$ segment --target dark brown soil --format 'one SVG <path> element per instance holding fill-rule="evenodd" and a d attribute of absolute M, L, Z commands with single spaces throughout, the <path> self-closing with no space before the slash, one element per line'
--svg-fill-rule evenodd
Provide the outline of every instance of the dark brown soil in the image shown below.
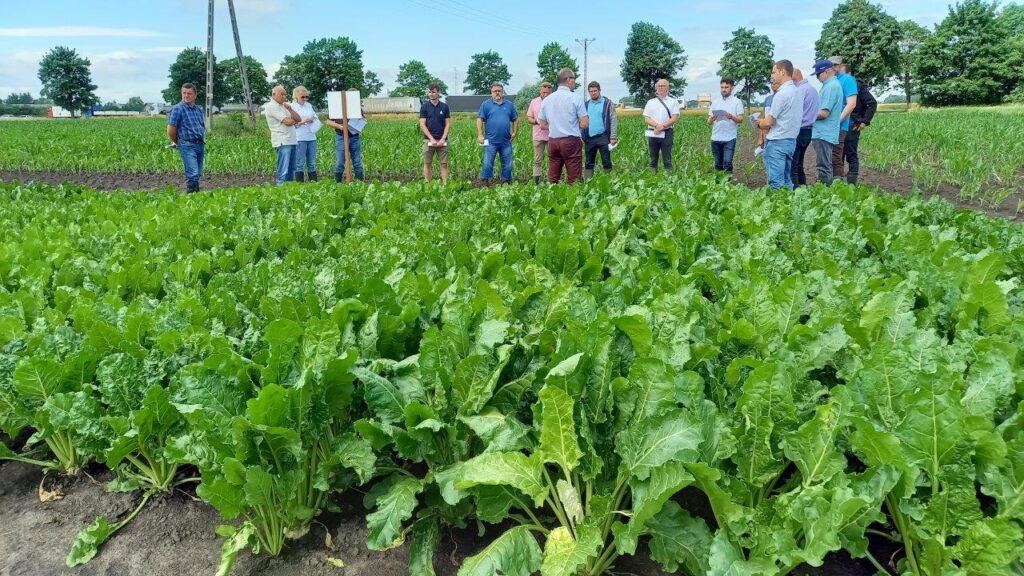
<path fill-rule="evenodd" d="M 926 198 L 938 195 L 957 207 L 984 212 L 990 216 L 1013 220 L 1024 219 L 1024 214 L 1018 213 L 1018 202 L 1024 199 L 1024 190 L 1012 195 L 997 206 L 982 202 L 979 198 L 967 200 L 960 197 L 960 190 L 951 184 L 941 184 L 937 190 L 922 190 L 914 186 L 912 174 L 905 172 L 894 174 L 865 167 L 863 158 L 871 152 L 861 148 L 862 158 L 858 184 L 876 188 L 881 192 L 888 192 L 908 196 L 919 192 Z M 752 187 L 761 187 L 766 185 L 766 176 L 761 158 L 754 156 L 754 143 L 751 137 L 738 142 L 734 164 L 734 180 Z M 804 166 L 809 182 L 814 183 L 817 178 L 813 148 L 809 148 L 805 157 Z"/>

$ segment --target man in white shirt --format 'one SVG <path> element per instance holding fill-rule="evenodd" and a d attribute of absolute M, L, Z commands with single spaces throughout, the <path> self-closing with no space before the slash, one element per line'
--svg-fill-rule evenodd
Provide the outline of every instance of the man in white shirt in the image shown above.
<path fill-rule="evenodd" d="M 657 161 L 660 153 L 666 171 L 672 171 L 672 149 L 674 141 L 674 125 L 679 119 L 680 107 L 677 100 L 669 97 L 669 81 L 663 78 L 657 80 L 655 85 L 656 95 L 646 103 L 643 113 L 648 129 L 645 133 L 648 139 L 650 160 L 650 169 L 652 173 L 657 173 Z"/>
<path fill-rule="evenodd" d="M 290 103 L 286 101 L 286 91 L 282 85 L 276 85 L 272 91 L 272 99 L 264 106 L 264 113 L 270 130 L 272 146 L 277 153 L 277 164 L 275 182 L 279 185 L 285 182 L 293 181 L 297 158 L 296 157 L 297 137 L 295 125 L 303 121 L 300 115 L 293 110 Z"/>
<path fill-rule="evenodd" d="M 557 73 L 558 90 L 543 100 L 540 113 L 537 117 L 539 125 L 549 131 L 548 152 L 548 182 L 555 185 L 560 181 L 563 165 L 567 176 L 567 183 L 572 184 L 581 179 L 583 166 L 582 135 L 581 130 L 587 129 L 589 120 L 583 99 L 573 92 L 576 86 L 574 70 L 565 67 Z"/>
<path fill-rule="evenodd" d="M 742 102 L 733 95 L 735 81 L 731 78 L 721 78 L 720 87 L 721 97 L 714 100 L 709 111 L 708 124 L 712 126 L 711 144 L 715 167 L 715 171 L 725 171 L 731 173 L 733 169 L 733 161 L 738 132 L 737 127 L 744 119 L 744 108 Z"/>
<path fill-rule="evenodd" d="M 801 128 L 803 109 L 803 97 L 792 81 L 794 67 L 790 60 L 780 60 L 774 64 L 771 75 L 773 84 L 778 83 L 780 87 L 772 99 L 772 103 L 764 118 L 758 121 L 758 128 L 769 128 L 764 149 L 764 161 L 769 185 L 772 189 L 785 188 L 793 189 L 792 174 L 792 163 L 796 147 L 796 140 Z"/>

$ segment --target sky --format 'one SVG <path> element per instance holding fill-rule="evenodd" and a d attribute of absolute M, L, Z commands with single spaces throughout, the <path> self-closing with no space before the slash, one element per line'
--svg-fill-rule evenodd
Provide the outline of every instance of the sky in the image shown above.
<path fill-rule="evenodd" d="M 323 37 L 349 36 L 363 52 L 363 68 L 375 71 L 388 89 L 394 88 L 399 66 L 410 59 L 422 60 L 430 71 L 449 85 L 450 93 L 459 94 L 472 54 L 492 50 L 499 52 L 512 74 L 508 92 L 515 93 L 524 83 L 537 81 L 536 58 L 543 45 L 554 40 L 567 48 L 582 66 L 584 49 L 576 41 L 593 37 L 588 52 L 588 79 L 600 81 L 604 95 L 616 100 L 628 93 L 619 71 L 631 25 L 640 20 L 658 24 L 683 46 L 689 61 L 681 74 L 688 80 L 684 98 L 695 99 L 700 92 L 717 93 L 717 70 L 724 43 L 738 27 L 751 27 L 773 40 L 776 59 L 788 58 L 805 70 L 812 66 L 815 41 L 839 1 L 796 0 L 656 2 L 519 0 L 512 2 L 475 2 L 468 0 L 381 0 L 366 2 L 333 2 L 322 0 L 235 0 L 243 51 L 263 63 L 272 77 L 284 56 L 299 53 L 306 42 Z M 165 0 L 133 4 L 104 0 L 44 0 L 30 9 L 5 10 L 0 26 L 0 96 L 27 91 L 37 98 L 41 88 L 37 75 L 39 59 L 57 45 L 72 47 L 91 61 L 92 75 L 100 100 L 124 102 L 133 95 L 151 103 L 161 101 L 160 92 L 168 86 L 168 67 L 183 48 L 206 45 L 208 3 L 201 0 Z M 948 3 L 940 0 L 874 0 L 898 20 L 911 19 L 930 29 L 948 14 Z M 216 0 L 214 52 L 219 60 L 235 57 L 226 0 Z"/>

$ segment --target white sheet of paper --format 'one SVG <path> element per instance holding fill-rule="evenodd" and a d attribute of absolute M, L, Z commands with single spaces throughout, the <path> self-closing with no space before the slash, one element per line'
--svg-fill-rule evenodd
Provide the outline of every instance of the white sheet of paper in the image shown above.
<path fill-rule="evenodd" d="M 347 117 L 350 119 L 356 119 L 363 118 L 361 107 L 360 95 L 358 91 L 348 91 L 344 92 L 336 91 L 329 91 L 327 94 L 328 114 L 329 118 L 335 119 L 339 119 L 343 118 L 342 109 L 342 95 L 344 94 L 347 110 Z"/>
<path fill-rule="evenodd" d="M 644 136 L 654 138 L 660 138 L 662 139 L 666 136 L 664 131 L 657 133 L 655 133 L 653 129 L 647 129 Z"/>
<path fill-rule="evenodd" d="M 757 123 L 761 116 L 761 113 L 755 112 L 750 115 L 749 120 L 750 124 L 752 128 L 757 129 Z"/>
<path fill-rule="evenodd" d="M 755 148 L 754 153 L 755 157 L 761 155 L 763 152 L 763 148 L 759 146 Z"/>
<path fill-rule="evenodd" d="M 614 143 L 616 144 L 609 144 L 608 149 L 610 151 L 614 150 L 618 145 L 618 143 Z"/>

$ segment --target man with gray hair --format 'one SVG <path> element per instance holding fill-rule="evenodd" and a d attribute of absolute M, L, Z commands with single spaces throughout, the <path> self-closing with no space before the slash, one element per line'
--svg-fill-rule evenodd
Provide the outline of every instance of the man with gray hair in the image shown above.
<path fill-rule="evenodd" d="M 543 161 L 546 151 L 546 147 L 550 137 L 548 130 L 540 125 L 537 119 L 543 100 L 547 98 L 552 92 L 552 85 L 548 82 L 542 82 L 539 86 L 539 96 L 532 99 L 528 107 L 527 114 L 527 122 L 533 126 L 532 132 L 533 148 L 533 178 L 535 184 L 539 184 L 543 173 Z"/>
<path fill-rule="evenodd" d="M 495 157 L 500 156 L 501 168 L 500 178 L 503 183 L 510 183 L 512 178 L 513 149 L 512 144 L 518 132 L 518 113 L 513 103 L 504 98 L 504 86 L 498 82 L 493 82 L 491 88 L 491 98 L 483 102 L 478 112 L 477 122 L 478 143 L 485 148 L 480 180 L 489 183 L 493 180 Z"/>
<path fill-rule="evenodd" d="M 569 68 L 562 68 L 557 75 L 558 87 L 557 91 L 543 101 L 537 121 L 549 130 L 548 154 L 549 158 L 548 181 L 552 184 L 559 183 L 564 165 L 569 185 L 582 178 L 583 163 L 582 148 L 582 131 L 589 127 L 586 107 L 582 98 L 573 93 L 576 85 L 574 71 Z"/>
<path fill-rule="evenodd" d="M 276 85 L 272 91 L 272 98 L 264 107 L 264 112 L 271 135 L 271 143 L 277 154 L 277 162 L 275 182 L 279 185 L 285 182 L 293 181 L 296 163 L 297 136 L 295 126 L 303 121 L 300 115 L 293 110 L 290 103 L 286 99 L 286 91 L 282 85 Z"/>

